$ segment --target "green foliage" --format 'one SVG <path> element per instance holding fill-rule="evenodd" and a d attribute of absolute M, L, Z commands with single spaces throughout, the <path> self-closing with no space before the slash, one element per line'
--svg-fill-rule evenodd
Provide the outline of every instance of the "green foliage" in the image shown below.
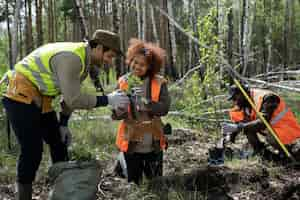
<path fill-rule="evenodd" d="M 141 87 L 143 83 L 142 79 L 136 76 L 131 73 L 128 77 L 128 88 L 127 92 L 129 93 L 131 92 L 133 88 L 137 87 Z"/>
<path fill-rule="evenodd" d="M 72 145 L 69 151 L 70 160 L 81 161 L 90 161 L 95 159 L 95 157 L 87 147 L 90 147 L 85 145 L 80 145 L 76 143 L 73 145 Z"/>
<path fill-rule="evenodd" d="M 189 113 L 194 113 L 200 114 L 204 111 L 209 111 L 214 108 L 206 107 L 209 105 L 200 103 L 202 101 L 206 99 L 210 96 L 214 96 L 221 93 L 221 91 L 218 86 L 218 76 L 216 67 L 217 65 L 217 54 L 219 50 L 220 44 L 217 37 L 214 33 L 215 25 L 216 9 L 212 9 L 206 16 L 199 20 L 198 26 L 202 28 L 199 32 L 199 42 L 203 45 L 200 45 L 201 62 L 205 67 L 205 73 L 204 77 L 200 77 L 199 72 L 195 72 L 190 79 L 187 80 L 183 90 L 183 98 L 179 100 L 178 107 Z"/>
<path fill-rule="evenodd" d="M 76 14 L 74 2 L 73 0 L 63 0 L 61 4 L 60 10 L 61 10 L 64 16 L 68 16 L 75 20 L 74 17 L 76 16 L 75 12 Z"/>

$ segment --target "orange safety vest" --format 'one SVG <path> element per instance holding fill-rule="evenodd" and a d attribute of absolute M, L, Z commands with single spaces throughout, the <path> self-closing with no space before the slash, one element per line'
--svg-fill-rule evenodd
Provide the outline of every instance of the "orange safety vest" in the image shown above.
<path fill-rule="evenodd" d="M 245 118 L 243 110 L 241 110 L 236 106 L 229 111 L 230 120 L 234 122 L 240 122 L 244 120 Z"/>
<path fill-rule="evenodd" d="M 123 119 L 119 125 L 116 140 L 116 144 L 120 151 L 125 152 L 129 151 L 128 150 L 128 146 L 129 142 L 125 137 L 126 125 L 126 123 Z M 161 85 L 161 84 L 166 80 L 159 76 L 155 76 L 151 81 L 151 100 L 154 102 L 158 102 L 159 100 Z M 126 91 L 128 88 L 128 84 L 126 76 L 121 76 L 118 81 L 120 89 Z M 167 147 L 166 143 L 166 139 L 162 131 L 161 130 L 159 138 L 160 142 L 160 147 L 161 149 L 165 149 Z"/>
<path fill-rule="evenodd" d="M 300 138 L 300 126 L 297 121 L 294 115 L 290 109 L 286 104 L 283 99 L 279 97 L 280 98 L 280 102 L 278 106 L 273 113 L 269 122 L 279 139 L 285 145 L 293 143 L 297 138 Z M 250 94 L 258 111 L 260 110 L 262 105 L 264 96 L 270 94 L 274 94 L 272 91 L 254 88 L 252 88 Z M 232 121 L 237 122 L 243 120 L 245 114 L 241 111 L 231 110 L 230 113 L 230 117 Z M 250 116 L 251 121 L 257 119 L 256 113 L 253 109 Z"/>

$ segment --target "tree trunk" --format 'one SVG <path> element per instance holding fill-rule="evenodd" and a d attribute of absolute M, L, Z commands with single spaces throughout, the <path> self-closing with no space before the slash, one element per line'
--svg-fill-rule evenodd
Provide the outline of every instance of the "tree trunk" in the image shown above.
<path fill-rule="evenodd" d="M 97 0 L 93 0 L 93 18 L 91 24 L 92 29 L 94 32 L 97 28 L 98 30 L 98 23 L 97 25 L 98 19 L 98 6 L 97 2 L 98 2 Z"/>
<path fill-rule="evenodd" d="M 190 37 L 188 40 L 188 67 L 186 69 L 187 72 L 190 68 L 192 68 L 193 51 L 193 45 L 192 40 Z M 188 8 L 189 20 L 189 24 L 192 28 L 193 24 L 193 18 L 191 10 L 192 10 L 192 2 L 189 2 Z"/>
<path fill-rule="evenodd" d="M 267 48 L 268 52 L 267 61 L 267 66 L 266 71 L 267 73 L 271 71 L 272 70 L 271 66 L 272 52 L 272 31 L 273 33 L 271 20 L 272 18 L 272 8 L 273 0 L 269 0 L 270 5 L 269 10 L 267 13 L 267 20 L 269 25 L 268 28 L 268 32 L 266 40 Z"/>
<path fill-rule="evenodd" d="M 112 19 L 113 25 L 113 32 L 117 33 L 118 35 L 119 33 L 119 28 L 120 22 L 118 14 L 118 5 L 117 0 L 112 0 L 112 15 L 113 21 Z M 118 55 L 115 60 L 116 70 L 116 78 L 118 79 L 121 75 L 121 59 Z"/>
<path fill-rule="evenodd" d="M 177 67 L 177 63 L 176 59 L 177 55 L 177 47 L 176 43 L 175 28 L 173 24 L 169 24 L 170 28 L 170 34 L 171 46 L 171 50 L 172 62 L 173 66 L 171 67 L 175 68 Z M 173 6 L 172 1 L 168 1 L 167 4 L 168 8 L 168 12 L 171 18 L 174 18 L 173 11 Z"/>
<path fill-rule="evenodd" d="M 15 5 L 14 12 L 14 20 L 12 34 L 12 66 L 15 65 L 17 59 L 18 53 L 18 35 L 19 31 L 18 30 L 20 15 L 20 8 L 21 0 L 17 0 Z"/>
<path fill-rule="evenodd" d="M 192 7 L 193 28 L 193 32 L 196 38 L 199 38 L 199 34 L 197 24 L 197 19 L 198 13 L 196 11 L 196 2 L 197 1 L 193 0 Z M 196 43 L 194 43 L 195 60 L 198 61 L 200 58 L 199 45 Z M 200 10 L 200 8 L 197 8 L 197 10 Z"/>
<path fill-rule="evenodd" d="M 289 39 L 288 43 L 292 46 L 289 47 L 289 63 L 293 65 L 296 65 L 296 59 L 297 57 L 295 59 L 293 55 L 296 49 L 295 46 L 296 43 L 297 45 L 297 41 L 294 39 L 297 38 L 296 31 L 296 22 L 295 17 L 296 19 L 295 12 L 296 12 L 295 10 L 296 8 L 295 1 L 291 1 L 291 3 L 290 8 L 291 6 L 290 14 L 289 27 L 290 25 L 289 31 L 290 29 Z"/>
<path fill-rule="evenodd" d="M 53 15 L 53 4 L 52 0 L 48 0 L 48 42 L 54 42 L 54 30 Z"/>
<path fill-rule="evenodd" d="M 153 33 L 155 41 L 157 44 L 160 44 L 160 42 L 157 29 L 155 17 L 154 11 L 155 12 L 152 4 L 150 2 L 149 7 L 150 5 L 151 19 L 153 29 Z"/>
<path fill-rule="evenodd" d="M 245 75 L 247 71 L 247 43 L 248 25 L 248 0 L 243 0 L 242 18 L 241 21 L 241 48 L 240 46 L 241 51 L 240 56 L 241 54 L 241 64 L 242 74 Z"/>
<path fill-rule="evenodd" d="M 161 42 L 160 46 L 164 49 L 166 50 L 167 56 L 165 66 L 166 67 L 165 71 L 162 72 L 165 74 L 171 75 L 170 74 L 170 63 L 171 63 L 169 59 L 171 59 L 168 57 L 170 57 L 168 45 L 169 38 L 168 21 L 168 20 L 161 12 L 160 17 L 160 35 L 161 37 L 160 42 Z M 167 0 L 160 0 L 160 8 L 163 10 L 167 13 Z"/>
<path fill-rule="evenodd" d="M 137 20 L 138 34 L 138 38 L 141 39 L 143 38 L 143 34 L 142 31 L 143 31 L 142 27 L 142 23 L 141 10 L 140 0 L 136 0 L 136 4 Z"/>
<path fill-rule="evenodd" d="M 104 3 L 100 3 L 100 7 L 99 12 L 100 17 L 99 24 L 100 28 L 102 28 L 103 30 L 104 26 L 104 22 L 105 8 L 105 4 Z"/>
<path fill-rule="evenodd" d="M 53 35 L 54 41 L 57 41 L 58 39 L 58 13 L 55 11 L 58 9 L 57 6 L 57 1 L 54 0 L 53 3 L 53 22 L 54 20 L 53 25 L 54 29 L 53 31 Z"/>
<path fill-rule="evenodd" d="M 142 8 L 142 38 L 143 40 L 147 40 L 150 38 L 146 38 L 147 28 L 147 7 L 146 0 L 142 0 L 142 6 L 141 4 Z"/>
<path fill-rule="evenodd" d="M 32 26 L 32 21 L 31 4 L 31 0 L 26 0 L 25 3 L 25 8 L 26 12 L 25 10 L 26 19 L 26 39 L 25 48 L 26 54 L 28 54 L 32 51 L 34 47 L 33 46 Z"/>
<path fill-rule="evenodd" d="M 246 71 L 249 64 L 249 58 L 251 50 L 250 51 L 251 46 L 252 32 L 254 26 L 255 26 L 256 8 L 256 2 L 254 2 L 254 4 L 253 8 L 249 6 L 251 5 L 249 3 L 252 1 L 248 1 L 247 15 L 248 17 L 248 26 L 246 38 L 246 43 L 245 60 L 246 69 L 245 69 Z M 256 74 L 256 71 L 255 72 Z M 246 72 L 245 73 L 246 75 Z"/>
<path fill-rule="evenodd" d="M 35 0 L 36 14 L 36 24 L 37 40 L 37 45 L 38 47 L 42 45 L 43 43 L 43 36 L 42 19 L 42 4 L 43 6 L 42 0 Z"/>
<path fill-rule="evenodd" d="M 13 68 L 12 61 L 12 37 L 10 27 L 9 11 L 9 2 L 10 1 L 6 0 L 6 17 L 7 27 L 8 41 L 9 47 L 8 51 L 9 69 L 12 69 Z"/>
<path fill-rule="evenodd" d="M 288 55 L 289 50 L 289 46 L 288 42 L 289 38 L 289 32 L 290 14 L 290 10 L 291 0 L 286 0 L 285 3 L 285 12 L 284 29 L 284 34 L 283 38 L 284 42 L 284 53 L 283 51 L 284 56 L 284 60 L 283 71 L 288 69 L 289 59 L 289 53 Z M 283 75 L 281 79 L 285 78 L 283 77 Z"/>
<path fill-rule="evenodd" d="M 80 26 L 81 33 L 82 35 L 81 34 L 82 39 L 88 39 L 89 33 L 88 34 L 88 29 L 85 19 L 83 10 L 80 3 L 80 0 L 74 0 L 75 5 L 76 9 L 76 11 L 78 15 Z"/>
<path fill-rule="evenodd" d="M 227 47 L 227 51 L 228 61 L 231 66 L 233 66 L 234 62 L 233 64 L 233 43 L 234 31 L 233 14 L 233 10 L 232 6 L 229 10 L 227 18 L 228 24 L 228 36 Z"/>
<path fill-rule="evenodd" d="M 120 36 L 121 48 L 124 52 L 125 50 L 125 35 L 126 31 L 125 18 L 126 17 L 125 10 L 125 1 L 122 1 L 121 4 L 120 11 L 119 9 L 120 23 Z M 126 70 L 124 57 L 122 55 L 121 60 L 120 71 L 120 75 L 121 75 L 125 74 Z"/>
<path fill-rule="evenodd" d="M 22 58 L 23 56 L 23 33 L 22 26 L 23 28 L 22 19 L 20 19 L 19 22 L 19 31 L 18 29 L 19 33 L 18 32 L 19 36 L 19 44 L 18 42 L 19 49 L 18 47 L 19 51 L 19 57 Z"/>
<path fill-rule="evenodd" d="M 63 31 L 64 35 L 64 41 L 65 41 L 69 40 L 67 38 L 67 19 L 66 15 L 64 15 L 63 20 L 64 27 Z"/>

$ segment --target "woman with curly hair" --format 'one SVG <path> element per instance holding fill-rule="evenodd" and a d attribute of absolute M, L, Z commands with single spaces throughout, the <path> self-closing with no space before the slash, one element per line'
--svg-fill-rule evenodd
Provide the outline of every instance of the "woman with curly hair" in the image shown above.
<path fill-rule="evenodd" d="M 159 71 L 163 67 L 165 58 L 165 51 L 154 44 L 135 39 L 130 39 L 129 46 L 126 57 L 126 64 L 131 68 L 131 72 L 119 78 L 118 85 L 119 89 L 127 93 L 130 97 L 131 101 L 130 105 L 125 113 L 119 110 L 114 110 L 113 119 L 122 119 L 119 126 L 116 140 L 116 144 L 123 157 L 123 162 L 127 167 L 125 174 L 129 182 L 134 182 L 140 185 L 144 173 L 148 179 L 162 175 L 163 163 L 163 150 L 168 146 L 164 135 L 162 122 L 160 118 L 168 113 L 170 105 L 170 99 L 167 87 L 167 82 L 162 76 L 158 75 Z"/>

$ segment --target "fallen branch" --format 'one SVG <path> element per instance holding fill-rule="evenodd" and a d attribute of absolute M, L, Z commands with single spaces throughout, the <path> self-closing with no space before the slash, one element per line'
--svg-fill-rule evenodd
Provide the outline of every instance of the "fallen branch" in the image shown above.
<path fill-rule="evenodd" d="M 251 78 L 249 78 L 245 80 L 247 80 L 253 82 L 262 84 L 266 86 L 278 88 L 287 90 L 295 92 L 300 92 L 300 88 L 296 88 L 287 86 L 281 85 L 277 83 L 269 83 L 265 81 L 260 80 Z"/>
<path fill-rule="evenodd" d="M 288 74 L 295 75 L 300 74 L 300 70 L 289 70 L 287 71 L 271 72 L 266 73 L 262 74 L 259 74 L 254 77 L 257 78 L 264 77 L 266 76 L 273 75 L 277 75 Z"/>
<path fill-rule="evenodd" d="M 193 72 L 204 67 L 204 65 L 200 64 L 200 65 L 189 70 L 182 78 L 171 85 L 170 87 L 177 86 L 183 83 L 186 78 Z"/>
<path fill-rule="evenodd" d="M 222 122 L 230 122 L 230 120 L 226 119 L 222 119 L 212 118 L 202 117 L 191 115 L 189 115 L 182 113 L 174 111 L 168 113 L 169 116 L 180 117 L 190 120 L 200 122 L 219 122 L 217 123 Z"/>

